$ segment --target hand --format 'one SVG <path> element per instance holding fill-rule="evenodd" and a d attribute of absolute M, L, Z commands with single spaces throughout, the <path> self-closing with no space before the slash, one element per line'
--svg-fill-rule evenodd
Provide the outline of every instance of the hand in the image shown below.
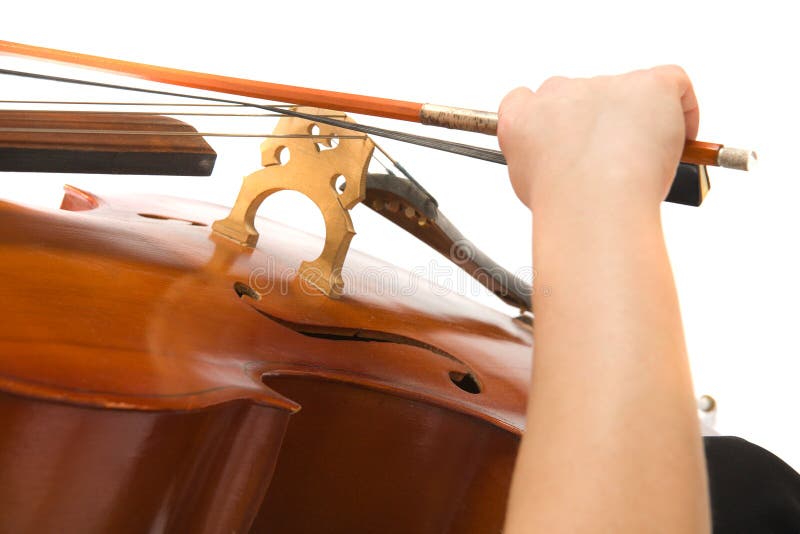
<path fill-rule="evenodd" d="M 634 205 L 658 206 L 668 193 L 686 139 L 694 139 L 698 130 L 699 114 L 696 98 L 689 78 L 678 66 L 662 66 L 615 76 L 606 76 L 586 79 L 550 78 L 535 93 L 526 88 L 517 88 L 505 97 L 499 109 L 498 139 L 508 164 L 511 181 L 517 195 L 535 214 L 546 207 L 561 210 L 568 206 L 583 208 L 588 205 L 606 206 L 614 209 Z"/>

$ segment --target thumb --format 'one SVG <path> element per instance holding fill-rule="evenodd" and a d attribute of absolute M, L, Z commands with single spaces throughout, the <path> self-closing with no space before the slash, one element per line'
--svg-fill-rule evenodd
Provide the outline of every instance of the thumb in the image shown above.
<path fill-rule="evenodd" d="M 514 133 L 519 127 L 522 114 L 522 110 L 527 102 L 533 97 L 534 93 L 532 90 L 526 87 L 518 87 L 507 94 L 502 100 L 498 110 L 498 124 L 497 131 L 498 141 L 502 150 L 505 152 L 512 139 L 514 139 Z"/>

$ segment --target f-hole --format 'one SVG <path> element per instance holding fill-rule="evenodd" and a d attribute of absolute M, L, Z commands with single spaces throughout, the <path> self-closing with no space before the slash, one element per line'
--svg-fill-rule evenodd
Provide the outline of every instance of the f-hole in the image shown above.
<path fill-rule="evenodd" d="M 465 392 L 472 394 L 477 394 L 481 393 L 481 389 L 480 385 L 475 377 L 472 373 L 467 373 L 455 371 L 450 371 L 449 376 L 452 383 Z"/>

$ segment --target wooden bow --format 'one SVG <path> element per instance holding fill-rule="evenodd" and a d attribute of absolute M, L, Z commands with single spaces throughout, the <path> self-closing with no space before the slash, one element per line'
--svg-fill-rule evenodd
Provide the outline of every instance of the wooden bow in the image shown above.
<path fill-rule="evenodd" d="M 0 53 L 37 58 L 93 68 L 162 83 L 222 93 L 389 118 L 493 135 L 496 135 L 497 119 L 496 113 L 454 107 L 420 103 L 293 86 L 156 66 L 5 41 L 0 41 Z M 749 171 L 757 155 L 749 150 L 725 147 L 721 144 L 687 140 L 681 159 L 685 163 L 717 166 Z"/>

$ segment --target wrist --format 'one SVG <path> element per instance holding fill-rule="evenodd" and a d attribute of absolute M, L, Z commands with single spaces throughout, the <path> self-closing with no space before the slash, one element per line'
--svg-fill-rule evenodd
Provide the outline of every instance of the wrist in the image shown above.
<path fill-rule="evenodd" d="M 577 165 L 570 169 L 563 169 L 559 172 L 550 170 L 532 169 L 525 175 L 535 177 L 535 181 L 529 184 L 522 199 L 538 219 L 562 218 L 592 223 L 592 219 L 599 217 L 606 219 L 622 218 L 627 220 L 633 218 L 658 218 L 664 195 L 664 180 L 655 169 L 637 169 L 633 166 L 627 166 L 594 164 L 589 168 Z"/>

